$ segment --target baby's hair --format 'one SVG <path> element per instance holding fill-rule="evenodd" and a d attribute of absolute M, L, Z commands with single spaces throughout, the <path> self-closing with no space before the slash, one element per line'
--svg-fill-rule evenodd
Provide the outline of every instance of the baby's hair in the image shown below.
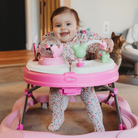
<path fill-rule="evenodd" d="M 51 20 L 51 26 L 53 30 L 53 18 L 58 15 L 62 13 L 70 12 L 71 13 L 75 16 L 76 22 L 78 27 L 80 27 L 80 21 L 78 13 L 73 9 L 65 6 L 63 6 L 58 8 L 52 13 Z"/>

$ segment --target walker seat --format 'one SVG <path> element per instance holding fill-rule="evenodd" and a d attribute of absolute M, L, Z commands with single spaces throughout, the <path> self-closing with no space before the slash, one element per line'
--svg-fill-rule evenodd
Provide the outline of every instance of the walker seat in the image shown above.
<path fill-rule="evenodd" d="M 78 61 L 74 61 L 71 66 L 70 64 L 69 66 L 68 62 L 65 62 L 65 63 L 61 65 L 48 66 L 40 65 L 36 60 L 35 62 L 33 59 L 29 60 L 26 66 L 26 67 L 28 70 L 42 73 L 57 74 L 63 74 L 67 72 L 75 72 L 77 74 L 84 74 L 93 73 L 102 72 L 106 71 L 111 70 L 115 67 L 115 64 L 113 60 L 111 59 L 109 60 L 111 61 L 105 64 L 103 64 L 101 60 L 97 59 L 93 60 L 83 61 L 83 63 L 85 63 L 83 67 L 84 68 L 78 68 L 76 64 L 77 62 Z"/>
<path fill-rule="evenodd" d="M 0 129 L 0 137 L 3 138 L 9 138 L 13 134 L 15 138 L 20 137 L 25 138 L 32 137 L 36 138 L 40 137 L 42 138 L 46 137 L 51 138 L 60 137 L 62 136 L 46 132 L 38 132 L 24 131 L 23 128 L 23 124 L 25 112 L 29 109 L 30 106 L 32 106 L 37 103 L 45 103 L 49 102 L 49 98 L 47 94 L 34 93 L 32 92 L 41 86 L 44 86 L 53 87 L 53 81 L 54 81 L 54 87 L 63 87 L 63 85 L 62 81 L 65 80 L 65 77 L 73 77 L 77 78 L 76 81 L 71 81 L 68 79 L 69 81 L 64 81 L 65 83 L 65 88 L 67 87 L 72 88 L 76 87 L 80 88 L 81 87 L 94 86 L 107 84 L 114 83 L 118 78 L 118 69 L 114 62 L 111 59 L 111 63 L 105 64 L 107 67 L 105 71 L 100 72 L 100 70 L 94 73 L 91 72 L 86 74 L 78 74 L 77 75 L 78 71 L 74 72 L 65 72 L 61 74 L 55 74 L 45 73 L 38 71 L 33 71 L 32 66 L 33 64 L 33 67 L 38 64 L 37 61 L 30 60 L 27 64 L 24 70 L 24 79 L 28 84 L 27 89 L 25 89 L 25 103 L 24 101 L 24 97 L 23 97 L 18 100 L 17 101 L 13 107 L 12 112 L 5 118 L 1 124 Z M 118 99 L 117 96 L 117 90 L 113 84 L 113 88 L 105 86 L 109 91 L 109 95 L 108 93 L 100 94 L 98 92 L 97 96 L 99 100 L 99 102 L 103 102 L 109 104 L 109 105 L 114 107 L 117 112 L 119 121 L 119 126 L 120 130 L 107 132 L 98 133 L 94 132 L 93 133 L 75 136 L 68 136 L 64 135 L 61 137 L 65 138 L 67 137 L 74 138 L 81 138 L 86 137 L 90 138 L 94 137 L 101 138 L 101 134 L 103 138 L 111 137 L 109 138 L 125 138 L 123 137 L 129 138 L 131 134 L 132 136 L 133 134 L 133 138 L 137 138 L 138 132 L 137 134 L 138 126 L 138 121 L 137 117 L 133 114 L 132 115 L 131 110 L 128 104 L 125 100 L 118 96 Z M 92 61 L 86 61 L 84 67 L 87 66 L 88 69 L 91 62 L 96 68 L 95 64 L 100 64 L 100 60 L 96 60 Z M 76 62 L 75 62 L 71 65 L 72 69 L 76 68 Z M 120 131 L 124 129 L 124 125 L 126 130 L 124 131 Z M 58 81 L 55 79 L 58 75 Z M 69 101 L 74 103 L 73 99 Z M 67 65 L 65 68 L 68 66 L 68 70 L 70 66 L 66 64 Z M 79 71 L 81 72 L 81 68 L 78 68 Z M 45 66 L 41 65 L 39 65 L 43 68 Z M 101 80 L 100 76 L 104 77 Z M 93 67 L 90 67 L 90 71 L 91 69 Z M 83 83 L 86 81 L 88 83 Z M 79 81 L 79 83 L 76 82 Z M 56 80 L 55 82 L 54 79 Z M 78 84 L 81 83 L 80 85 Z M 119 101 L 119 106 L 118 104 Z M 20 119 L 20 124 L 19 122 Z M 15 130 L 18 129 L 20 130 Z"/>

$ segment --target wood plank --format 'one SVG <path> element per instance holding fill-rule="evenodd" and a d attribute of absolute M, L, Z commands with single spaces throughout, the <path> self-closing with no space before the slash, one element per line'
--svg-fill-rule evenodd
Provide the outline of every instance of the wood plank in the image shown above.
<path fill-rule="evenodd" d="M 33 51 L 27 50 L 18 50 L 14 51 L 0 51 L 0 67 L 16 66 L 18 66 L 25 65 L 30 59 L 34 58 L 34 54 Z"/>
<path fill-rule="evenodd" d="M 29 60 L 34 58 L 34 52 L 29 50 L 16 50 L 14 51 L 0 51 L 0 85 L 1 83 L 5 83 L 14 82 L 23 81 L 23 79 L 24 67 Z"/>

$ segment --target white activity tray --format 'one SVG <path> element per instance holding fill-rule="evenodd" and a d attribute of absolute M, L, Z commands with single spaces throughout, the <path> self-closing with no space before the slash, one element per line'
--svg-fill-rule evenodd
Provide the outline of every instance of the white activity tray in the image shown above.
<path fill-rule="evenodd" d="M 50 66 L 42 65 L 38 64 L 38 61 L 29 60 L 26 66 L 27 69 L 32 71 L 44 73 L 55 74 L 64 74 L 65 72 L 69 72 L 70 71 L 70 67 L 68 63 L 66 62 L 65 64 L 61 65 Z"/>
<path fill-rule="evenodd" d="M 84 65 L 83 67 L 77 67 L 76 65 L 77 61 L 74 61 L 71 66 L 66 62 L 65 64 L 61 65 L 52 66 L 40 65 L 39 66 L 38 61 L 29 60 L 26 66 L 27 69 L 32 71 L 44 73 L 55 74 L 63 74 L 67 72 L 75 72 L 77 74 L 86 74 L 93 73 L 102 72 L 106 71 L 111 70 L 115 67 L 115 64 L 113 60 L 111 59 L 110 58 L 110 62 L 106 63 L 102 63 L 102 61 L 98 59 L 94 60 L 83 61 Z"/>
<path fill-rule="evenodd" d="M 72 63 L 71 68 L 71 72 L 75 72 L 77 74 L 84 74 L 93 73 L 102 72 L 106 71 L 111 70 L 115 67 L 115 64 L 113 60 L 111 59 L 110 58 L 110 62 L 106 63 L 102 63 L 102 61 L 98 59 L 94 59 L 96 60 L 91 60 L 83 61 L 84 65 L 83 67 L 77 67 L 76 64 L 77 62 L 75 61 Z"/>

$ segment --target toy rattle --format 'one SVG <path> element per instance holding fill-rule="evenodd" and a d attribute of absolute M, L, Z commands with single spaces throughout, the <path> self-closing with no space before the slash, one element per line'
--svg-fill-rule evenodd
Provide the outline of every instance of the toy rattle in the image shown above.
<path fill-rule="evenodd" d="M 95 43 L 99 43 L 96 45 L 98 46 L 100 50 L 99 52 L 102 52 L 99 54 L 98 52 L 99 56 L 99 59 L 102 60 L 102 63 L 108 63 L 110 61 L 110 57 L 109 53 L 105 52 L 107 51 L 107 43 L 104 41 L 97 40 L 93 40 L 86 43 L 83 43 L 79 46 L 78 44 L 74 44 L 72 47 L 72 48 L 74 51 L 75 56 L 78 58 L 78 63 L 76 63 L 77 67 L 82 67 L 84 66 L 84 62 L 83 64 L 82 61 L 84 57 L 86 54 L 86 50 L 89 44 Z"/>

